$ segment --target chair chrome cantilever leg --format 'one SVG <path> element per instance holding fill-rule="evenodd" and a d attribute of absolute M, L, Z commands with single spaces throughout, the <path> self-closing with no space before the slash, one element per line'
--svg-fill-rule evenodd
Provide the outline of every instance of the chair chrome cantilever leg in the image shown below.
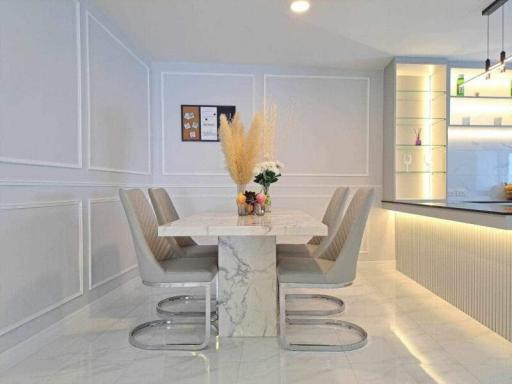
<path fill-rule="evenodd" d="M 167 318 L 171 318 L 176 317 L 185 318 L 204 317 L 205 314 L 204 311 L 173 311 L 165 309 L 165 306 L 169 304 L 177 304 L 181 303 L 185 304 L 193 302 L 204 301 L 205 299 L 204 297 L 195 295 L 174 295 L 176 296 L 171 296 L 158 302 L 156 309 L 157 313 L 162 316 Z M 215 300 L 211 300 L 211 317 L 213 322 L 217 317 L 217 313 L 216 304 Z"/>
<path fill-rule="evenodd" d="M 170 310 L 165 308 L 167 305 L 180 304 L 188 304 L 194 302 L 204 301 L 205 297 L 198 295 L 173 295 L 158 302 L 156 308 L 157 313 L 165 319 L 180 318 L 197 318 L 204 317 L 204 311 L 189 311 L 185 310 L 179 311 Z M 213 324 L 218 319 L 217 309 L 217 304 L 216 299 L 212 298 L 211 301 L 211 320 Z M 215 286 L 217 292 L 218 290 L 218 282 L 216 277 L 216 282 Z M 218 297 L 218 291 L 215 296 Z"/>
<path fill-rule="evenodd" d="M 129 343 L 135 347 L 147 350 L 201 350 L 207 347 L 210 339 L 211 317 L 211 290 L 210 283 L 203 284 L 200 283 L 196 284 L 187 284 L 187 287 L 198 287 L 200 286 L 205 288 L 205 311 L 203 315 L 205 319 L 204 321 L 205 327 L 204 340 L 200 343 L 174 343 L 148 344 L 138 341 L 136 336 L 144 330 L 159 327 L 169 328 L 176 325 L 191 324 L 197 324 L 197 322 L 191 322 L 183 321 L 177 322 L 173 320 L 155 320 L 143 323 L 132 329 L 129 335 Z M 166 287 L 172 287 L 174 284 L 165 284 Z M 175 286 L 184 286 L 179 284 Z"/>
<path fill-rule="evenodd" d="M 286 292 L 287 284 L 279 283 L 279 308 L 280 342 L 282 347 L 289 350 L 302 351 L 350 351 L 358 349 L 366 345 L 368 337 L 367 333 L 364 329 L 357 325 L 346 321 L 333 319 L 290 319 L 286 317 Z M 347 344 L 327 344 L 289 343 L 286 336 L 286 324 L 295 325 L 325 325 L 343 328 L 353 331 L 359 336 L 359 340 L 353 343 Z"/>
<path fill-rule="evenodd" d="M 345 307 L 343 300 L 333 296 L 321 294 L 286 294 L 286 300 L 306 300 L 311 299 L 320 300 L 332 303 L 337 307 L 329 310 L 287 310 L 286 313 L 287 316 L 328 316 L 341 313 L 344 311 Z"/>

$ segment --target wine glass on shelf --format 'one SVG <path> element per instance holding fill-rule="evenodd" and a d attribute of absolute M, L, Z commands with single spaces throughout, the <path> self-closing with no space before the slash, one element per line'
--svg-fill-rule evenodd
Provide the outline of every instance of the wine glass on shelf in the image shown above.
<path fill-rule="evenodd" d="M 426 168 L 427 171 L 432 172 L 433 168 L 432 169 L 433 161 L 433 156 L 432 151 L 429 151 L 424 154 L 424 161 Z"/>
<path fill-rule="evenodd" d="M 409 172 L 409 167 L 412 163 L 413 158 L 412 157 L 412 153 L 409 151 L 408 151 L 404 153 L 402 158 L 403 164 L 404 164 L 406 168 L 406 172 Z"/>

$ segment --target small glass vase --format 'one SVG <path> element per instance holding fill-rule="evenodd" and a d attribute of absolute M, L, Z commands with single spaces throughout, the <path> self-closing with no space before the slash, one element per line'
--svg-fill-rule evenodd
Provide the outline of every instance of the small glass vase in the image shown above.
<path fill-rule="evenodd" d="M 246 207 L 247 215 L 254 215 L 255 213 L 255 204 L 251 203 L 246 203 L 245 205 Z"/>
<path fill-rule="evenodd" d="M 238 202 L 238 195 L 243 194 L 246 190 L 246 184 L 237 184 L 237 195 L 236 199 L 238 215 L 240 216 L 244 216 L 248 215 L 248 211 L 246 203 L 242 203 Z"/>
<path fill-rule="evenodd" d="M 271 213 L 272 205 L 272 201 L 270 195 L 266 195 L 266 199 L 264 207 L 265 212 L 267 213 Z"/>
<path fill-rule="evenodd" d="M 264 186 L 263 189 L 264 193 L 266 197 L 264 208 L 264 212 L 269 213 L 271 213 L 272 204 L 272 200 L 270 195 L 269 192 L 269 186 Z"/>
<path fill-rule="evenodd" d="M 265 213 L 265 206 L 261 204 L 257 203 L 256 203 L 254 207 L 255 207 L 254 209 L 255 215 L 259 216 L 263 216 Z"/>
<path fill-rule="evenodd" d="M 246 204 L 245 203 L 241 204 L 239 202 L 238 207 L 238 215 L 241 216 L 247 216 L 248 212 L 247 214 Z"/>

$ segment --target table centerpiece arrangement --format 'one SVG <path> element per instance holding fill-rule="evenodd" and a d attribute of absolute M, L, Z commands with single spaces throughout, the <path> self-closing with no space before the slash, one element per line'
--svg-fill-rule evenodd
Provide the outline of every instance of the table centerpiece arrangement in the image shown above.
<path fill-rule="evenodd" d="M 269 193 L 270 185 L 279 179 L 283 166 L 280 162 L 272 160 L 275 129 L 275 108 L 271 108 L 270 119 L 266 121 L 262 113 L 256 113 L 249 129 L 246 133 L 238 113 L 229 121 L 225 115 L 221 115 L 219 133 L 222 150 L 225 156 L 226 164 L 229 174 L 237 186 L 237 196 L 236 201 L 239 215 L 244 216 L 250 214 L 263 215 L 271 210 L 271 201 Z M 246 185 L 252 181 L 262 186 L 260 192 L 248 191 Z M 263 152 L 265 161 L 257 163 Z"/>

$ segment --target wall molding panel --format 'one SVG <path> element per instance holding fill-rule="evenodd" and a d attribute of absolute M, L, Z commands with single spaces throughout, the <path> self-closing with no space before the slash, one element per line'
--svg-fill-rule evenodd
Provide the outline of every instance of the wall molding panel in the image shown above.
<path fill-rule="evenodd" d="M 36 166 L 47 167 L 68 168 L 79 169 L 83 167 L 82 160 L 82 56 L 81 52 L 82 48 L 81 39 L 81 11 L 80 2 L 77 0 L 71 0 L 74 5 L 75 26 L 76 74 L 77 93 L 76 97 L 77 113 L 76 127 L 77 133 L 76 149 L 77 161 L 73 163 L 31 159 L 8 156 L 0 156 L 0 163 L 6 163 Z"/>
<path fill-rule="evenodd" d="M 93 290 L 108 283 L 137 268 L 137 263 L 129 266 L 97 282 L 93 282 L 93 232 L 92 228 L 93 224 L 92 210 L 92 206 L 96 204 L 110 204 L 115 203 L 121 205 L 119 197 L 111 196 L 113 197 L 93 198 L 89 198 L 87 206 L 88 210 L 88 248 L 87 257 L 89 269 L 88 280 L 88 284 L 89 290 Z M 128 240 L 131 240 L 131 234 L 129 234 Z M 123 216 L 121 220 L 126 220 Z"/>
<path fill-rule="evenodd" d="M 161 71 L 160 74 L 160 100 L 161 122 L 160 132 L 161 136 L 161 172 L 163 176 L 222 176 L 226 177 L 229 176 L 227 172 L 171 172 L 167 171 L 166 162 L 167 157 L 166 144 L 165 103 L 165 77 L 169 75 L 178 76 L 190 76 L 205 77 L 209 76 L 218 77 L 232 77 L 250 78 L 252 82 L 252 110 L 251 115 L 254 115 L 256 108 L 256 75 L 249 73 L 200 72 Z"/>
<path fill-rule="evenodd" d="M 85 61 L 87 100 L 87 125 L 88 129 L 87 140 L 87 162 L 89 170 L 130 174 L 143 175 L 151 175 L 151 159 L 152 155 L 151 146 L 151 80 L 150 75 L 151 71 L 148 65 L 105 25 L 89 11 L 85 12 L 85 45 L 86 57 Z M 91 52 L 90 35 L 91 27 L 90 22 L 92 20 L 98 26 L 117 44 L 145 69 L 146 73 L 146 78 L 147 84 L 146 89 L 147 127 L 146 125 L 147 133 L 147 160 L 146 158 L 147 166 L 145 170 L 137 170 L 94 165 L 92 163 L 92 147 L 91 100 Z"/>
<path fill-rule="evenodd" d="M 48 180 L 20 179 L 15 180 L 0 180 L 0 187 L 56 187 L 85 188 L 117 188 L 121 187 L 128 188 L 143 188 L 152 186 L 152 183 L 123 182 L 108 182 L 86 181 L 74 181 L 58 180 L 54 181 Z"/>
<path fill-rule="evenodd" d="M 133 246 L 131 236 L 126 232 L 127 222 L 116 194 L 118 188 L 146 188 L 152 185 L 152 168 L 151 69 L 147 60 L 90 1 L 72 0 L 15 1 L 0 4 L 0 20 L 4 34 L 1 39 L 0 61 L 5 61 L 0 76 L 10 98 L 1 98 L 0 147 L 0 238 L 5 256 L 3 260 L 4 269 L 0 268 L 1 300 L 10 309 L 9 313 L 0 313 L 0 354 L 64 319 L 135 276 L 136 268 L 134 253 L 124 254 Z M 96 263 L 96 273 L 91 268 L 91 261 Z"/>
<path fill-rule="evenodd" d="M 79 290 L 64 298 L 52 304 L 1 329 L 0 330 L 0 336 L 12 331 L 47 313 L 60 307 L 84 294 L 83 273 L 83 250 L 84 246 L 83 235 L 83 225 L 82 202 L 81 200 L 69 200 L 66 201 L 30 202 L 26 203 L 8 204 L 0 205 L 0 214 L 2 211 L 19 210 L 24 210 L 44 208 L 58 207 L 75 206 L 78 224 L 77 233 L 78 242 L 77 245 L 77 253 L 78 271 Z"/>
<path fill-rule="evenodd" d="M 358 81 L 362 81 L 366 82 L 366 123 L 365 132 L 366 136 L 365 151 L 365 171 L 361 173 L 345 173 L 329 172 L 325 173 L 309 172 L 297 172 L 287 173 L 286 176 L 293 177 L 370 177 L 369 165 L 370 163 L 370 111 L 371 79 L 367 76 L 343 76 L 321 75 L 307 75 L 285 74 L 263 74 L 263 107 L 266 112 L 268 108 L 268 80 L 273 78 L 294 79 L 343 80 Z"/>

